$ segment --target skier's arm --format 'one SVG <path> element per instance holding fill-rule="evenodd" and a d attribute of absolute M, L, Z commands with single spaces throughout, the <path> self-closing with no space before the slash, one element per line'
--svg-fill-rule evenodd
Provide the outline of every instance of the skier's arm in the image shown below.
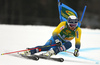
<path fill-rule="evenodd" d="M 65 28 L 66 24 L 66 22 L 61 22 L 56 28 L 53 32 L 52 35 L 54 39 L 57 46 L 61 46 L 62 44 L 62 43 L 58 38 L 58 34 Z"/>
<path fill-rule="evenodd" d="M 81 42 L 80 44 L 81 34 L 81 30 L 82 29 L 78 28 L 75 33 L 75 45 L 74 56 L 77 57 L 79 56 L 79 52 L 78 54 L 80 48 Z"/>
<path fill-rule="evenodd" d="M 56 28 L 53 32 L 52 35 L 54 39 L 54 40 L 58 39 L 58 34 L 65 28 L 66 22 L 61 22 Z"/>
<path fill-rule="evenodd" d="M 78 27 L 78 28 L 75 33 L 75 48 L 80 49 L 81 41 L 80 43 L 81 35 L 81 28 Z"/>

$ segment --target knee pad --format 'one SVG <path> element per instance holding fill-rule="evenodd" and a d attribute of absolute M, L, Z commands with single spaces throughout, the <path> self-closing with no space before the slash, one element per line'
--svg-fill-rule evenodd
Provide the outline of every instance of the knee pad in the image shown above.
<path fill-rule="evenodd" d="M 64 46 L 66 49 L 66 50 L 70 48 L 71 46 L 72 48 L 72 46 L 71 42 L 68 42 L 64 44 Z"/>

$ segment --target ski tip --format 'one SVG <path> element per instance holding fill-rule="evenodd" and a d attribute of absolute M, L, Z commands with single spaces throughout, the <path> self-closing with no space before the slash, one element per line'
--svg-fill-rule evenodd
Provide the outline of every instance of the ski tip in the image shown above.
<path fill-rule="evenodd" d="M 5 55 L 3 54 L 2 54 L 0 55 Z"/>

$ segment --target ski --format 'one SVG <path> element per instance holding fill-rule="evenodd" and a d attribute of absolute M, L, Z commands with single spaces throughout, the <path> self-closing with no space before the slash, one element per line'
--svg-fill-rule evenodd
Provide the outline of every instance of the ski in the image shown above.
<path fill-rule="evenodd" d="M 52 60 L 60 62 L 63 62 L 65 60 L 62 58 L 56 58 L 48 57 L 40 55 L 35 55 L 27 56 L 20 54 L 19 53 L 20 56 L 28 59 L 37 60 L 37 62 L 40 58 L 43 59 Z"/>
<path fill-rule="evenodd" d="M 20 56 L 26 58 L 26 59 L 30 59 L 38 61 L 39 59 L 39 57 L 35 55 L 30 56 L 26 56 L 21 54 L 19 54 Z"/>
<path fill-rule="evenodd" d="M 39 55 L 35 55 L 38 57 L 42 59 L 52 60 L 60 62 L 63 62 L 65 60 L 62 58 L 56 58 L 44 56 L 41 54 Z"/>

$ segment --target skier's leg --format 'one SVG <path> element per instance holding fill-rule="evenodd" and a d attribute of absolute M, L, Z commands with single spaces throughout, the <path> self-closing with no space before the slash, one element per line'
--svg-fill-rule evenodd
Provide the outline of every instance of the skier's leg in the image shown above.
<path fill-rule="evenodd" d="M 32 56 L 35 52 L 36 53 L 43 51 L 47 51 L 52 47 L 48 45 L 52 45 L 55 44 L 53 37 L 51 37 L 46 43 L 44 46 L 40 46 L 34 47 L 37 49 L 31 50 L 30 51 Z M 54 45 L 53 47 L 55 47 Z"/>
<path fill-rule="evenodd" d="M 71 42 L 65 42 L 67 43 L 63 43 L 62 46 L 58 46 L 52 47 L 53 48 L 42 55 L 46 56 L 50 57 L 50 56 L 58 54 L 60 52 L 64 51 L 68 49 L 72 46 Z"/>
<path fill-rule="evenodd" d="M 68 49 L 72 46 L 71 42 L 66 42 L 65 44 L 64 42 L 62 46 L 60 46 L 53 48 L 53 49 L 55 53 L 55 54 L 59 54 L 57 53 L 64 51 Z"/>
<path fill-rule="evenodd" d="M 65 42 L 67 43 L 62 43 L 62 45 L 60 46 L 51 47 L 53 48 L 42 55 L 46 56 L 50 57 L 50 56 L 58 54 L 60 52 L 64 51 L 68 49 L 72 46 L 71 42 Z"/>

